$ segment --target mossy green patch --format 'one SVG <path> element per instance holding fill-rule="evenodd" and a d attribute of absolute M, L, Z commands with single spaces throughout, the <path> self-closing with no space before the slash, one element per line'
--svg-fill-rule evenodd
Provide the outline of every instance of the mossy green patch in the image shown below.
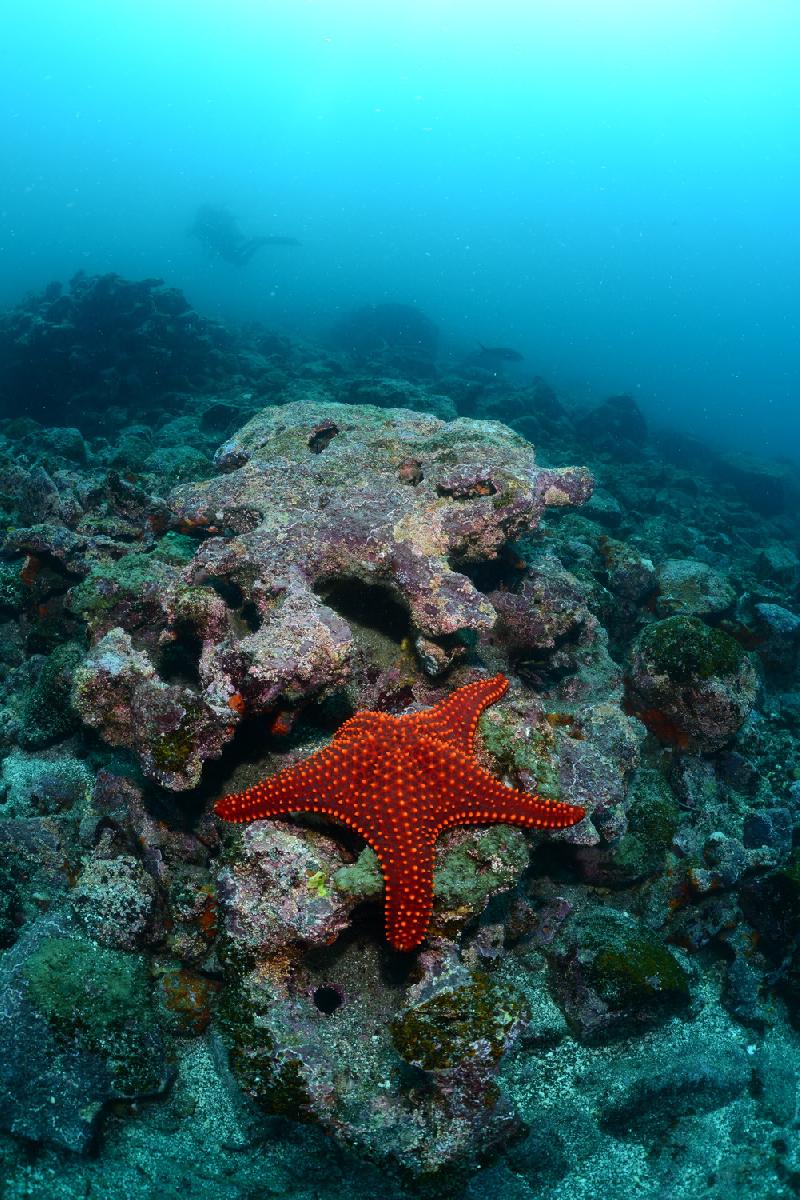
<path fill-rule="evenodd" d="M 434 1070 L 452 1068 L 476 1055 L 481 1048 L 487 1048 L 493 1059 L 499 1059 L 515 1027 L 529 1019 L 529 1010 L 524 997 L 514 988 L 497 984 L 484 974 L 476 973 L 462 984 L 440 992 L 429 999 L 408 1009 L 391 1023 L 390 1030 L 395 1048 L 404 1060 L 425 1070 Z"/>
<path fill-rule="evenodd" d="M 174 577 L 173 570 L 162 557 L 152 552 L 131 552 L 114 561 L 106 561 L 94 567 L 89 575 L 71 590 L 69 600 L 71 610 L 86 617 L 90 622 L 122 603 L 141 604 L 143 596 L 149 593 L 162 592 Z"/>
<path fill-rule="evenodd" d="M 77 1040 L 83 1047 L 105 1059 L 118 1096 L 137 1095 L 158 1090 L 162 1077 L 161 1054 L 153 1052 L 159 1041 L 150 1001 L 150 986 L 143 960 L 71 937 L 45 938 L 25 966 L 30 998 L 44 1015 L 56 1035 L 65 1041 Z"/>
<path fill-rule="evenodd" d="M 333 874 L 332 881 L 336 889 L 344 895 L 369 896 L 381 894 L 384 886 L 379 863 L 375 852 L 368 846 L 363 849 L 354 863 L 340 868 Z"/>
<path fill-rule="evenodd" d="M 153 556 L 165 562 L 180 566 L 184 565 L 193 558 L 198 548 L 198 541 L 186 535 L 169 530 L 158 542 L 153 549 Z"/>
<path fill-rule="evenodd" d="M 80 720 L 72 705 L 71 692 L 73 672 L 83 660 L 85 653 L 83 647 L 76 642 L 66 642 L 52 651 L 42 668 L 35 683 L 24 696 L 22 707 L 23 730 L 20 741 L 26 748 L 37 748 L 45 746 L 67 736 L 80 726 Z"/>
<path fill-rule="evenodd" d="M 657 673 L 664 674 L 677 683 L 683 683 L 693 678 L 708 679 L 735 675 L 741 668 L 746 658 L 745 652 L 735 640 L 720 630 L 710 628 L 697 618 L 677 615 L 650 625 L 641 635 L 638 645 L 638 653 L 653 665 Z"/>
<path fill-rule="evenodd" d="M 465 906 L 476 913 L 484 907 L 489 897 L 499 890 L 512 886 L 527 867 L 529 860 L 528 846 L 522 831 L 507 825 L 496 825 L 484 830 L 447 852 L 434 878 L 434 893 L 438 902 L 449 908 Z"/>
<path fill-rule="evenodd" d="M 639 1009 L 651 1007 L 654 1003 L 661 1008 L 681 1007 L 689 1001 L 689 986 L 687 974 L 667 948 L 651 938 L 631 936 L 620 947 L 608 947 L 599 951 L 592 963 L 590 971 L 591 982 L 601 999 L 614 1009 Z"/>

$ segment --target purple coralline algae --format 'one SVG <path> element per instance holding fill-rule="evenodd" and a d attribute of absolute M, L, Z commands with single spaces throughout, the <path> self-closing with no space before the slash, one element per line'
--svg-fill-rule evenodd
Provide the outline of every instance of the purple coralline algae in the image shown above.
<path fill-rule="evenodd" d="M 407 411 L 296 403 L 260 413 L 218 451 L 214 479 L 176 487 L 168 501 L 173 529 L 205 539 L 184 569 L 164 563 L 141 562 L 151 579 L 144 586 L 134 577 L 135 560 L 104 583 L 102 570 L 73 590 L 71 605 L 87 614 L 97 639 L 75 676 L 74 703 L 82 718 L 113 744 L 133 748 L 147 776 L 176 791 L 197 785 L 204 760 L 219 754 L 242 714 L 273 713 L 331 693 L 348 681 L 355 649 L 349 623 L 325 601 L 328 592 L 353 586 L 387 595 L 408 612 L 409 635 L 423 670 L 435 677 L 464 655 L 470 640 L 494 625 L 496 611 L 464 572 L 495 555 L 508 540 L 536 528 L 546 506 L 578 505 L 590 495 L 591 479 L 585 469 L 540 469 L 527 442 L 496 423 L 441 420 Z M 180 681 L 181 660 L 194 679 Z"/>

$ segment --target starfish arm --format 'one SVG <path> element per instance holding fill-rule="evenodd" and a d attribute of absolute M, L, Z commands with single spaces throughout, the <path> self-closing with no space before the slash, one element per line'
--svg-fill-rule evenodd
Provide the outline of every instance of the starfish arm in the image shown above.
<path fill-rule="evenodd" d="M 423 941 L 429 925 L 433 904 L 433 874 L 434 852 L 433 840 L 406 830 L 402 838 L 388 845 L 368 835 L 367 839 L 378 857 L 385 884 L 385 929 L 387 941 L 398 951 L 412 950 Z"/>
<path fill-rule="evenodd" d="M 473 753 L 478 720 L 484 709 L 499 700 L 508 689 L 508 681 L 501 673 L 491 678 L 479 680 L 458 689 L 433 707 L 420 713 L 412 713 L 399 719 L 410 723 L 419 734 L 431 737 L 466 755 Z"/>
<path fill-rule="evenodd" d="M 242 792 L 227 795 L 215 804 L 214 811 L 219 816 L 234 823 L 244 823 L 302 811 L 324 813 L 358 829 L 359 801 L 359 786 L 370 768 L 356 750 L 348 755 L 346 747 L 332 745 L 318 751 L 299 763 L 264 779 Z"/>
<path fill-rule="evenodd" d="M 457 825 L 502 823 L 540 829 L 561 829 L 577 824 L 586 815 L 585 807 L 544 799 L 506 786 L 483 769 L 477 762 L 441 744 L 428 739 L 420 739 L 427 743 L 426 752 L 428 771 L 435 784 L 438 797 L 434 819 L 434 833 Z"/>

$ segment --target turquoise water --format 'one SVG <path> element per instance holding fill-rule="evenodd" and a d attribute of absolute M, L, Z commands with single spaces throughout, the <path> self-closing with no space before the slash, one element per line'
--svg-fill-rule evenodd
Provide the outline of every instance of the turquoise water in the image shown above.
<path fill-rule="evenodd" d="M 800 6 L 793 0 L 560 0 L 7 0 L 0 4 L 0 1200 L 197 1198 L 219 1200 L 789 1200 L 800 1191 L 800 308 Z"/>
<path fill-rule="evenodd" d="M 76 271 L 159 276 L 184 289 L 200 311 L 233 319 L 260 319 L 293 333 L 326 328 L 335 310 L 386 299 L 417 303 L 438 322 L 454 351 L 497 342 L 518 346 L 542 374 L 583 397 L 628 390 L 656 418 L 724 444 L 786 454 L 798 443 L 797 382 L 800 363 L 796 295 L 800 177 L 798 150 L 800 15 L 792 0 L 631 2 L 493 3 L 232 0 L 228 3 L 35 1 L 5 6 L 0 79 L 2 170 L 0 301 Z M 186 232 L 200 204 L 226 205 L 249 232 L 295 235 L 303 247 L 263 253 L 245 272 L 207 260 Z"/>

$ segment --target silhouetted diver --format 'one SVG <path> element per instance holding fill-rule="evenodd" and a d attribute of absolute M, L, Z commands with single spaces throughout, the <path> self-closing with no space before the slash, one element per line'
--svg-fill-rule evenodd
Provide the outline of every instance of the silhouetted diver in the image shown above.
<path fill-rule="evenodd" d="M 488 347 L 479 342 L 480 348 L 475 357 L 482 362 L 487 363 L 496 364 L 502 362 L 516 362 L 523 361 L 523 355 L 515 349 L 508 347 Z"/>
<path fill-rule="evenodd" d="M 247 238 L 242 232 L 235 217 L 227 209 L 204 205 L 199 208 L 190 232 L 214 255 L 237 265 L 243 265 L 249 261 L 257 250 L 266 245 L 300 245 L 296 238 L 275 236 L 262 236 Z"/>

